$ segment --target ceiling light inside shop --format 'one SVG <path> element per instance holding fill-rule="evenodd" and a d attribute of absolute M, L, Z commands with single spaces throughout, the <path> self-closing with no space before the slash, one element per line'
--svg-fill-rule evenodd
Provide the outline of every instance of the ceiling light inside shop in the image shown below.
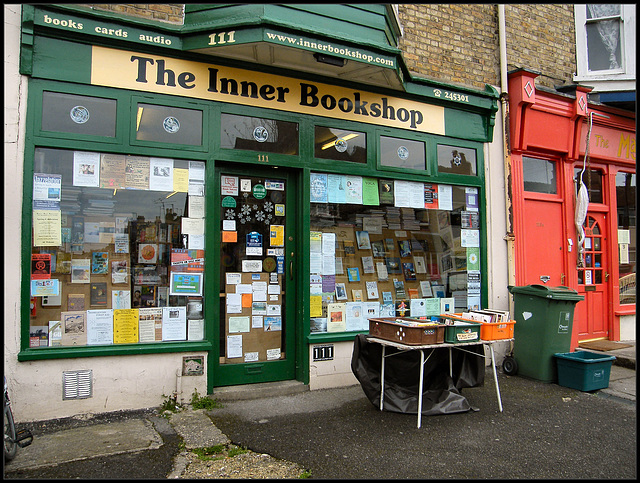
<path fill-rule="evenodd" d="M 320 149 L 325 150 L 331 147 L 335 146 L 336 142 L 340 139 L 344 140 L 342 141 L 347 141 L 356 137 L 360 135 L 355 133 L 351 133 L 341 137 L 337 137 L 333 140 L 332 141 L 325 144 Z"/>
<path fill-rule="evenodd" d="M 143 107 L 139 106 L 138 108 L 137 115 L 136 132 L 138 132 L 143 112 Z"/>

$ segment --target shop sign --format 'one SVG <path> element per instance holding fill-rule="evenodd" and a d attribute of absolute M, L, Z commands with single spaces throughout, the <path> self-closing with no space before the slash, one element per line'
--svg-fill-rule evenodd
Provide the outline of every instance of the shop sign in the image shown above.
<path fill-rule="evenodd" d="M 68 14 L 57 14 L 57 13 L 37 11 L 35 19 L 35 24 L 56 28 L 67 31 L 87 33 L 86 34 L 138 43 L 148 45 L 160 45 L 177 49 L 181 49 L 182 41 L 180 37 L 156 31 L 121 26 L 100 20 L 96 20 L 84 18 Z"/>
<path fill-rule="evenodd" d="M 411 100 L 388 96 L 336 86 L 263 73 L 258 76 L 253 71 L 135 52 L 92 46 L 91 84 L 96 85 L 190 97 L 312 115 L 342 119 L 441 135 L 445 135 L 444 107 L 427 104 Z"/>
<path fill-rule="evenodd" d="M 592 129 L 589 148 L 591 156 L 615 159 L 622 161 L 636 161 L 636 136 L 634 132 L 626 131 L 593 125 Z M 584 155 L 586 148 L 586 136 L 581 137 L 580 153 Z M 587 122 L 583 127 L 586 133 L 588 127 Z"/>

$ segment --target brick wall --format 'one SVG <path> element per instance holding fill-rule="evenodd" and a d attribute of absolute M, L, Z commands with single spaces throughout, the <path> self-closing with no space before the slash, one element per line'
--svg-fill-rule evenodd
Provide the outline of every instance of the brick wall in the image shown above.
<path fill-rule="evenodd" d="M 183 18 L 184 4 L 78 4 L 78 6 L 84 6 L 93 8 L 97 10 L 101 10 L 152 20 L 163 21 L 176 24 L 183 24 Z"/>
<path fill-rule="evenodd" d="M 400 45 L 406 65 L 411 72 L 420 76 L 482 89 L 486 83 L 499 85 L 499 63 L 497 16 L 497 6 L 489 4 L 400 4 L 399 9 L 399 19 L 403 29 Z"/>
<path fill-rule="evenodd" d="M 551 88 L 567 83 L 572 84 L 572 77 L 577 70 L 575 28 L 573 4 L 513 4 L 506 6 L 507 56 L 510 70 L 517 67 L 522 67 L 541 72 L 541 76 L 536 79 L 536 84 Z"/>
<path fill-rule="evenodd" d="M 485 84 L 500 85 L 498 19 L 498 7 L 494 4 L 400 4 L 399 9 L 399 18 L 404 30 L 400 43 L 406 65 L 411 72 L 420 76 L 482 89 Z M 561 4 L 512 4 L 505 7 L 508 71 L 520 67 L 537 71 L 543 74 L 536 80 L 537 84 L 549 87 L 570 83 L 576 69 L 575 34 L 573 6 Z"/>

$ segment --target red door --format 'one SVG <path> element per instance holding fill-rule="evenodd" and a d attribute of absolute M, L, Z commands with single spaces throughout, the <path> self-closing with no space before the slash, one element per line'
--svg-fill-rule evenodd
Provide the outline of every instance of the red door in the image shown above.
<path fill-rule="evenodd" d="M 548 201 L 525 198 L 523 222 L 524 234 L 523 240 L 524 252 L 523 262 L 525 267 L 523 285 L 536 284 L 544 284 L 550 286 L 567 285 L 563 244 L 563 219 L 562 212 L 563 208 L 561 202 Z"/>
<path fill-rule="evenodd" d="M 578 293 L 585 297 L 585 301 L 576 305 L 574 316 L 574 327 L 577 327 L 578 341 L 607 338 L 609 334 L 609 299 L 607 289 L 609 278 L 609 270 L 607 258 L 609 244 L 606 229 L 606 214 L 589 212 L 584 222 L 585 236 L 584 267 L 578 267 Z"/>

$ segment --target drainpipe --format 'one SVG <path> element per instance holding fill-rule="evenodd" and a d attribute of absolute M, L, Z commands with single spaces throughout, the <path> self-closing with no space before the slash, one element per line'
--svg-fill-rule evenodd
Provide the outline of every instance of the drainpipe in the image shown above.
<path fill-rule="evenodd" d="M 182 371 L 179 367 L 176 371 L 176 401 L 182 404 L 183 403 L 182 386 Z"/>
<path fill-rule="evenodd" d="M 513 230 L 512 176 L 511 163 L 510 136 L 509 132 L 510 128 L 508 82 L 507 69 L 506 29 L 505 12 L 505 6 L 499 3 L 498 8 L 499 38 L 500 66 L 501 99 L 503 114 L 503 139 L 504 161 L 505 197 L 506 219 L 506 232 L 504 239 L 507 243 L 508 269 L 508 280 L 509 285 L 515 285 L 515 253 L 514 249 L 515 241 Z"/>

